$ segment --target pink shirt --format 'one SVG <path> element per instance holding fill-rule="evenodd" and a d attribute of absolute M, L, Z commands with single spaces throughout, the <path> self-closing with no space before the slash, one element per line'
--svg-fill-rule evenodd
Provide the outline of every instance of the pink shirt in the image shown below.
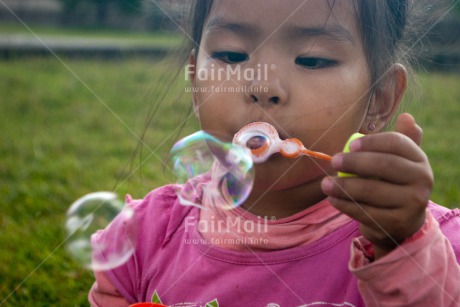
<path fill-rule="evenodd" d="M 349 217 L 341 213 L 333 207 L 327 201 L 323 201 L 317 204 L 289 217 L 278 219 L 257 216 L 242 208 L 238 208 L 233 210 L 221 210 L 209 209 L 200 211 L 200 220 L 198 228 L 203 238 L 215 245 L 226 249 L 237 250 L 246 250 L 249 248 L 254 251 L 261 251 L 280 250 L 309 244 L 321 238 L 340 227 L 353 221 Z"/>
<path fill-rule="evenodd" d="M 210 244 L 212 240 L 223 237 L 212 232 L 204 232 L 200 223 L 211 221 L 197 207 L 183 207 L 179 202 L 173 186 L 166 186 L 154 191 L 141 201 L 128 201 L 138 216 L 137 224 L 142 229 L 141 240 L 134 256 L 124 265 L 114 270 L 96 274 L 97 281 L 90 292 L 89 297 L 92 306 L 124 306 L 134 302 L 151 301 L 153 297 L 170 306 L 354 306 L 459 306 L 460 298 L 460 236 L 460 211 L 447 209 L 430 203 L 425 225 L 415 236 L 378 261 L 370 262 L 366 256 L 368 242 L 359 235 L 359 224 L 333 212 L 325 201 L 301 213 L 278 223 L 273 237 L 284 236 L 279 226 L 286 222 L 291 238 L 284 249 L 275 239 L 275 248 L 262 249 L 249 248 L 244 244 L 234 249 L 225 248 L 225 244 Z M 124 227 L 115 221 L 109 228 L 95 235 L 94 242 L 111 235 L 117 227 Z M 319 209 L 332 216 L 323 220 L 314 214 Z M 296 227 L 305 227 L 304 222 L 310 223 L 311 229 L 307 227 L 297 234 Z M 294 237 L 311 237 L 306 242 Z M 332 228 L 327 221 L 338 224 Z M 298 225 L 288 225 L 294 221 L 299 221 Z M 251 220 L 258 217 L 245 215 Z M 323 227 L 319 228 L 313 225 L 320 223 Z M 308 215 L 315 217 L 308 221 Z M 266 229 L 260 229 L 263 236 Z"/>

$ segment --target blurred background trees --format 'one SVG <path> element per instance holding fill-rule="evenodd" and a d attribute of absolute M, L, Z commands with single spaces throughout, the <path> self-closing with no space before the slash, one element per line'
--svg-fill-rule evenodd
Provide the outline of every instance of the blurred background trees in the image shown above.
<path fill-rule="evenodd" d="M 187 14 L 185 6 L 190 1 L 178 0 L 44 0 L 3 0 L 0 4 L 0 23 L 18 23 L 17 16 L 28 25 L 44 25 L 62 29 L 68 28 L 89 29 L 110 29 L 143 32 L 179 32 L 177 26 L 183 14 Z M 417 54 L 420 64 L 425 68 L 460 72 L 460 0 L 412 0 L 427 12 L 428 24 L 432 25 L 428 33 L 423 33 L 422 38 L 412 49 Z M 7 7 L 14 11 L 14 15 L 9 11 Z M 449 13 L 445 14 L 448 9 Z"/>
<path fill-rule="evenodd" d="M 155 31 L 164 30 L 171 30 L 176 27 L 170 17 L 175 18 L 176 11 L 170 7 L 174 1 L 157 0 L 153 1 L 137 0 L 2 0 L 3 4 L 0 4 L 0 23 L 10 22 L 17 23 L 16 17 L 11 14 L 10 9 L 18 17 L 28 24 L 52 26 L 62 27 L 111 28 L 117 29 Z"/>
<path fill-rule="evenodd" d="M 62 3 L 62 11 L 63 23 L 70 24 L 74 24 L 85 18 L 84 16 L 92 16 L 96 25 L 101 26 L 109 26 L 108 21 L 110 14 L 125 15 L 138 15 L 142 13 L 142 0 L 57 0 Z"/>

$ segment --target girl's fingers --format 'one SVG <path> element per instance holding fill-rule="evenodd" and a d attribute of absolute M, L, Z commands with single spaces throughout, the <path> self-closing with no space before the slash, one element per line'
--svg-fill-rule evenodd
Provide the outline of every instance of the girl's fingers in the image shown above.
<path fill-rule="evenodd" d="M 379 228 L 385 232 L 390 232 L 385 226 L 386 222 L 381 222 L 391 219 L 394 214 L 392 211 L 388 212 L 382 212 L 382 210 L 368 205 L 363 203 L 357 203 L 352 201 L 330 197 L 328 199 L 333 206 L 340 211 L 355 220 L 368 227 L 375 228 Z"/>
<path fill-rule="evenodd" d="M 413 215 L 408 214 L 401 209 L 392 209 L 383 210 L 380 208 L 374 207 L 364 203 L 358 203 L 347 200 L 330 197 L 329 198 L 330 203 L 338 210 L 356 220 L 361 224 L 361 230 L 363 235 L 372 242 L 386 242 L 391 241 L 397 243 L 401 242 L 406 238 L 412 235 L 420 228 L 424 221 L 425 217 L 425 208 L 421 208 L 418 215 L 418 221 L 414 222 Z"/>
<path fill-rule="evenodd" d="M 418 180 L 425 169 L 421 163 L 411 161 L 399 156 L 376 152 L 352 152 L 354 153 L 340 154 L 334 156 L 331 163 L 333 167 L 336 171 L 354 174 L 361 177 L 372 177 L 389 182 L 401 184 L 406 184 Z"/>
<path fill-rule="evenodd" d="M 365 203 L 372 207 L 381 208 L 392 209 L 410 205 L 424 207 L 428 201 L 430 194 L 430 189 L 423 185 L 415 186 L 411 189 L 407 189 L 407 186 L 394 184 L 382 181 L 357 177 L 353 178 L 326 177 L 322 182 L 321 186 L 323 191 L 326 195 L 352 202 L 353 203 Z"/>
<path fill-rule="evenodd" d="M 382 249 L 389 249 L 417 231 L 424 222 L 425 210 L 433 187 L 433 175 L 426 155 L 419 147 L 422 135 L 422 131 L 410 114 L 403 114 L 397 119 L 397 132 L 389 132 L 369 135 L 353 141 L 350 145 L 350 153 L 343 153 L 335 155 L 331 162 L 332 167 L 340 172 L 356 174 L 356 177 L 327 177 L 323 179 L 321 186 L 324 193 L 329 196 L 330 201 L 333 206 L 345 214 L 361 223 L 360 230 L 365 237 Z"/>
<path fill-rule="evenodd" d="M 423 162 L 428 160 L 424 152 L 408 137 L 403 134 L 395 132 L 387 132 L 376 134 L 366 136 L 353 141 L 350 145 L 351 152 L 377 152 L 390 154 L 402 157 L 415 162 Z"/>

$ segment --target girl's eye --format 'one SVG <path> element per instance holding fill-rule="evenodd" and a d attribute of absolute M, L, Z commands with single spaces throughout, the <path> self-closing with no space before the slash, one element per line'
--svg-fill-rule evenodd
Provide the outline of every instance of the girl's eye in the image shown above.
<path fill-rule="evenodd" d="M 327 68 L 335 65 L 338 63 L 336 62 L 337 61 L 320 58 L 310 57 L 300 57 L 302 58 L 297 58 L 295 61 L 296 64 L 304 67 L 310 69 L 316 69 Z"/>
<path fill-rule="evenodd" d="M 230 64 L 234 64 L 246 61 L 250 57 L 246 54 L 244 53 L 234 52 L 224 51 L 222 52 L 216 52 L 211 55 L 212 58 L 217 59 L 226 63 Z"/>

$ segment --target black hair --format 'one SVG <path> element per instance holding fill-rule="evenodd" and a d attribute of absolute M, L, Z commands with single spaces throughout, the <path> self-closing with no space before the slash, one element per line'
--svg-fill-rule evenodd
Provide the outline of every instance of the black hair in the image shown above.
<path fill-rule="evenodd" d="M 211 0 L 197 0 L 191 11 L 191 22 L 189 26 L 190 36 L 192 40 L 187 47 L 189 51 L 195 48 L 195 53 L 197 56 L 198 51 L 201 41 L 202 37 L 202 33 L 205 21 L 210 12 L 213 1 Z"/>
<path fill-rule="evenodd" d="M 379 0 L 374 1 L 364 0 L 359 0 L 357 6 L 357 18 L 366 58 L 370 69 L 372 84 L 377 84 L 380 77 L 382 77 L 391 65 L 397 62 L 402 62 L 406 67 L 410 64 L 405 60 L 409 57 L 407 50 L 409 46 L 404 45 L 408 43 L 409 13 L 409 2 L 406 0 L 387 0 L 383 1 Z"/>

